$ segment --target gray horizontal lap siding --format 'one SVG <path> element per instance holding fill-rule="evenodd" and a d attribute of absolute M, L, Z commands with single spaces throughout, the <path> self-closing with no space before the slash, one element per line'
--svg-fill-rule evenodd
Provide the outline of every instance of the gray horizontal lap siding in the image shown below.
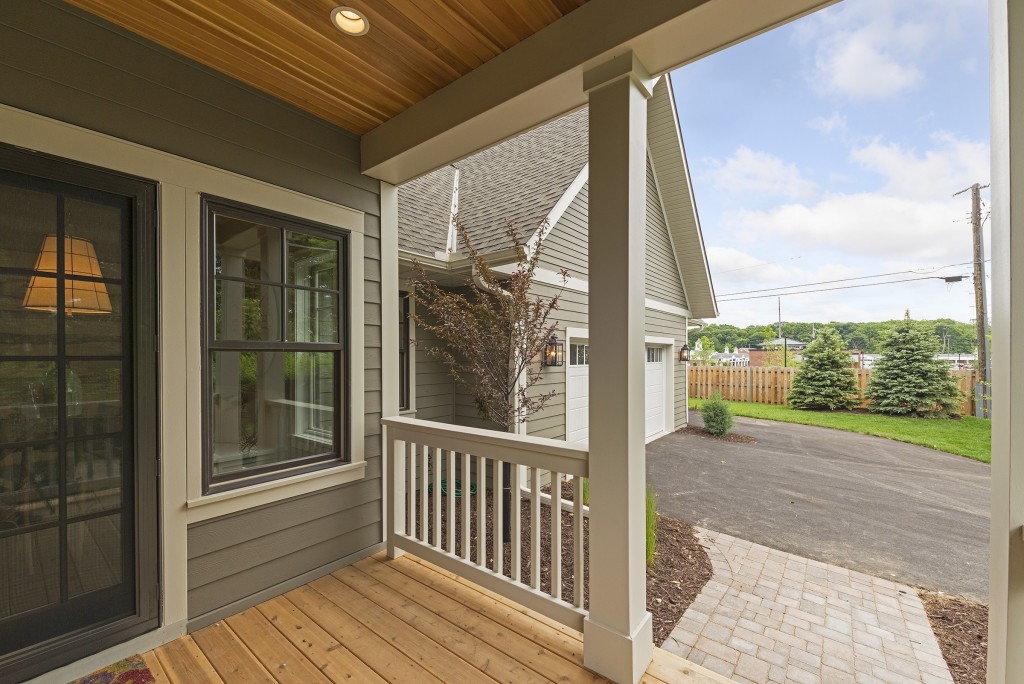
<path fill-rule="evenodd" d="M 364 241 L 365 347 L 351 352 L 365 362 L 365 432 L 366 478 L 355 483 L 193 525 L 188 530 L 188 614 L 193 627 L 228 609 L 235 610 L 297 577 L 313 574 L 344 558 L 374 547 L 381 540 L 381 339 L 379 183 L 360 174 L 358 137 L 103 21 L 54 0 L 2 0 L 0 10 L 0 102 L 366 212 Z M 185 455 L 166 453 L 162 457 L 184 465 Z"/>
<path fill-rule="evenodd" d="M 686 300 L 675 255 L 652 166 L 648 158 L 647 171 L 647 199 L 646 260 L 645 286 L 649 297 L 675 306 L 686 307 Z"/>
<path fill-rule="evenodd" d="M 588 218 L 589 184 L 584 184 L 580 191 L 542 243 L 539 265 L 543 268 L 557 271 L 564 267 L 568 272 L 572 278 L 588 279 Z"/>
<path fill-rule="evenodd" d="M 414 383 L 416 418 L 450 424 L 454 422 L 454 381 L 445 365 L 430 354 L 429 350 L 437 344 L 436 338 L 418 325 L 415 330 L 415 342 L 412 346 L 412 352 L 415 356 L 415 379 Z M 423 314 L 422 307 L 417 313 Z"/>

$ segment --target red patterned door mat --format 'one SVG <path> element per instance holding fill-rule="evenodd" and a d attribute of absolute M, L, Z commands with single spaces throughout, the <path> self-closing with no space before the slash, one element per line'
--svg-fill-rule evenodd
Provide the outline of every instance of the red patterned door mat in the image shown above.
<path fill-rule="evenodd" d="M 122 660 L 75 681 L 70 684 L 149 684 L 156 681 L 142 657 L 136 655 Z"/>

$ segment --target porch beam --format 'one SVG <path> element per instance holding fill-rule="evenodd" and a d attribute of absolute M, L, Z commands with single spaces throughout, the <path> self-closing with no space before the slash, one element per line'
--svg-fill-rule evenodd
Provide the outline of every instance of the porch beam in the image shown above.
<path fill-rule="evenodd" d="M 1024 362 L 1019 354 L 1024 343 L 1024 6 L 1016 0 L 990 0 L 991 81 L 992 231 L 993 282 L 992 333 L 993 368 L 997 369 L 992 385 L 992 489 L 988 679 L 989 683 L 1024 682 L 1024 561 L 1024 420 Z"/>
<path fill-rule="evenodd" d="M 365 134 L 361 142 L 362 173 L 396 185 L 470 155 L 586 104 L 587 98 L 580 86 L 584 72 L 624 51 L 633 51 L 656 76 L 831 4 L 836 0 L 599 0 L 589 2 Z"/>
<path fill-rule="evenodd" d="M 619 684 L 633 684 L 643 675 L 653 656 L 651 615 L 646 610 L 645 521 L 645 433 L 644 350 L 647 103 L 654 81 L 631 50 L 584 73 L 590 109 L 589 146 L 590 169 L 589 254 L 590 290 L 590 458 L 591 505 L 590 516 L 590 612 L 584 624 L 584 665 Z"/>

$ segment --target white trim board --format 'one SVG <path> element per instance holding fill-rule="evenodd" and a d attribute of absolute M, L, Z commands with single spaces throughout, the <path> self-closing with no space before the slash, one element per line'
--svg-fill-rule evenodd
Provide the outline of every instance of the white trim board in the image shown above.
<path fill-rule="evenodd" d="M 587 280 L 570 277 L 568 281 L 563 284 L 562 276 L 555 271 L 538 267 L 534 272 L 534 281 L 543 284 L 579 293 L 589 294 L 589 284 Z M 645 298 L 645 308 L 688 318 L 692 317 L 689 309 L 650 298 Z M 494 271 L 508 275 L 514 273 L 519 266 L 509 264 L 495 267 Z"/>
<path fill-rule="evenodd" d="M 543 241 L 550 233 L 587 182 L 589 177 L 589 160 L 583 167 L 548 213 L 544 221 L 527 243 L 528 254 L 532 255 L 538 243 Z"/>

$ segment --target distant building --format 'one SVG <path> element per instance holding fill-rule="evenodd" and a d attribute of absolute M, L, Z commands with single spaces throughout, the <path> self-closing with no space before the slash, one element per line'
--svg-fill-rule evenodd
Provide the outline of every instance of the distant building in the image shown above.
<path fill-rule="evenodd" d="M 934 358 L 941 360 L 949 364 L 953 370 L 962 370 L 975 367 L 977 359 L 976 354 L 937 354 Z M 882 354 L 866 354 L 858 352 L 851 352 L 850 356 L 855 368 L 872 369 L 877 361 L 881 358 Z"/>
<path fill-rule="evenodd" d="M 716 352 L 711 355 L 711 362 L 713 365 L 733 367 L 745 367 L 750 365 L 750 357 L 749 350 L 741 349 L 737 348 L 731 352 L 727 345 L 723 352 Z"/>

